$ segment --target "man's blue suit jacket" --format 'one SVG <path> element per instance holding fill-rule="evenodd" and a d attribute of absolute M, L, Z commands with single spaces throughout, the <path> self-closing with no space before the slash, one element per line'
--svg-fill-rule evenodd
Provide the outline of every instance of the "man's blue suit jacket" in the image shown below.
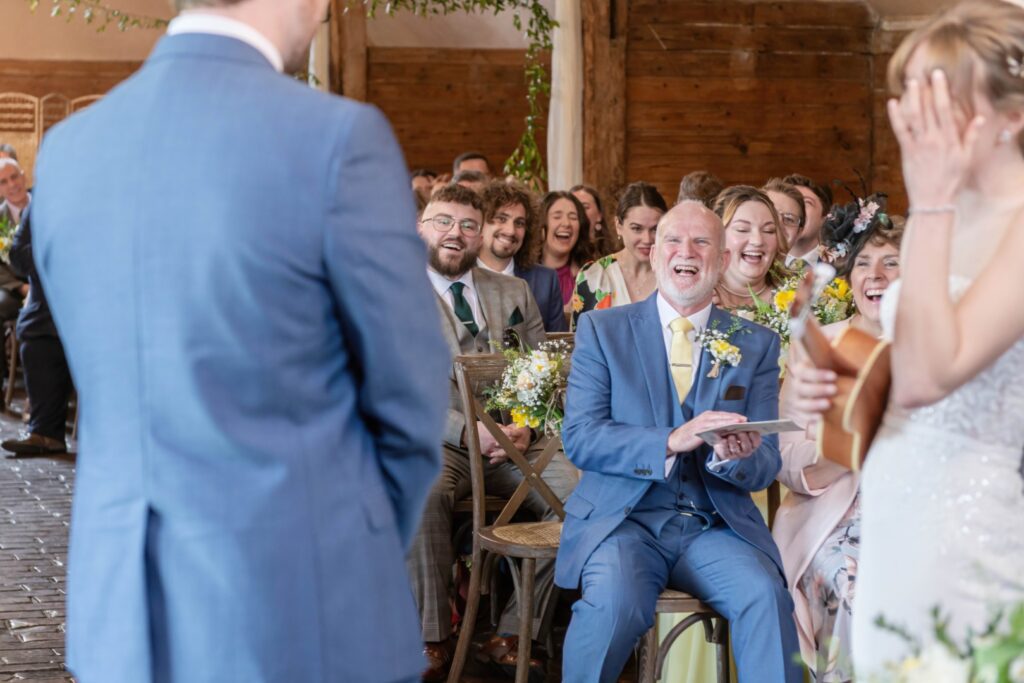
<path fill-rule="evenodd" d="M 48 134 L 39 157 L 33 228 L 34 254 L 81 398 L 81 434 L 69 556 L 68 659 L 82 682 L 382 681 L 416 677 L 422 666 L 419 623 L 403 557 L 438 469 L 450 363 L 440 330 L 402 156 L 385 118 L 373 108 L 321 93 L 274 71 L 257 50 L 232 38 L 187 33 L 164 38 L 138 74 Z"/>
<path fill-rule="evenodd" d="M 671 379 L 655 293 L 642 302 L 584 314 L 577 325 L 562 436 L 567 457 L 583 471 L 582 479 L 564 506 L 566 513 L 556 565 L 556 584 L 566 588 L 577 588 L 584 564 L 600 543 L 622 522 L 654 482 L 664 481 L 667 440 L 674 428 L 707 410 L 741 413 L 753 421 L 777 419 L 779 384 L 779 337 L 773 332 L 713 307 L 708 324 L 727 332 L 736 320 L 742 327 L 730 340 L 741 349 L 742 359 L 737 367 L 723 365 L 717 378 L 706 377 L 713 366 L 707 350 L 702 352 L 691 390 L 696 392 L 692 415 L 684 412 Z M 748 494 L 770 486 L 781 466 L 777 436 L 768 436 L 750 458 L 726 462 L 714 472 L 705 467 L 713 452 L 706 444 L 694 452 L 679 454 L 678 458 L 695 457 L 703 464 L 699 470 L 713 505 L 731 530 L 770 556 L 782 572 L 781 559 L 762 516 Z M 743 398 L 730 399 L 741 390 Z"/>
<path fill-rule="evenodd" d="M 514 270 L 516 277 L 526 280 L 541 312 L 546 332 L 569 332 L 569 326 L 563 309 L 561 290 L 556 272 L 552 269 L 538 265 L 527 268 L 522 268 L 517 265 Z"/>

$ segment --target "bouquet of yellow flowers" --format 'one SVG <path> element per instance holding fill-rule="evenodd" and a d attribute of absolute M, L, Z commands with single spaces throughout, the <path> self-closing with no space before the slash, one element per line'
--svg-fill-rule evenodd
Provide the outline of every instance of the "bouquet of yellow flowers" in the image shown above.
<path fill-rule="evenodd" d="M 487 388 L 484 392 L 488 399 L 486 409 L 508 411 L 516 427 L 529 427 L 553 435 L 560 433 L 564 414 L 564 397 L 567 381 L 567 374 L 571 352 L 568 344 L 563 341 L 549 341 L 541 344 L 534 350 L 514 348 L 506 349 L 503 353 L 508 363 L 500 381 L 496 386 Z"/>
<path fill-rule="evenodd" d="M 737 310 L 737 315 L 767 327 L 779 334 L 784 350 L 790 346 L 790 331 L 789 327 L 790 311 L 796 296 L 796 291 L 801 279 L 799 274 L 786 279 L 769 300 L 761 299 L 751 290 L 754 305 Z M 847 319 L 856 311 L 851 288 L 844 278 L 835 278 L 825 289 L 822 295 L 812 306 L 812 312 L 820 324 L 825 325 Z"/>

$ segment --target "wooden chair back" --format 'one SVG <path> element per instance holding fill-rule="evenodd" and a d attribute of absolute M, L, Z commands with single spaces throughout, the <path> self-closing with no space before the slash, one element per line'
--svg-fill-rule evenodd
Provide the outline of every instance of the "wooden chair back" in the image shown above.
<path fill-rule="evenodd" d="M 485 525 L 485 495 L 484 458 L 480 449 L 478 420 L 501 446 L 522 473 L 524 478 L 491 526 L 496 527 L 508 524 L 532 490 L 537 492 L 560 518 L 564 520 L 564 509 L 561 501 L 540 476 L 561 446 L 560 438 L 550 436 L 540 456 L 531 463 L 524 452 L 518 449 L 501 429 L 498 423 L 486 410 L 480 400 L 484 387 L 499 383 L 508 361 L 501 354 L 472 354 L 457 356 L 454 361 L 455 374 L 465 417 L 465 439 L 469 454 L 474 526 L 478 529 Z"/>

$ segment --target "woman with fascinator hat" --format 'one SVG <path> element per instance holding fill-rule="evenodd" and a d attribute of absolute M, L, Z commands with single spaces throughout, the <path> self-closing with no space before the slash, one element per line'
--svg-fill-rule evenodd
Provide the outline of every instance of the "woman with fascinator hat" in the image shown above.
<path fill-rule="evenodd" d="M 888 289 L 880 310 L 885 335 L 892 340 L 892 391 L 883 424 L 868 453 L 860 484 L 862 538 L 852 641 L 857 678 L 867 681 L 891 673 L 890 666 L 937 641 L 933 610 L 941 612 L 946 637 L 963 646 L 971 633 L 984 632 L 996 610 L 1024 602 L 1024 490 L 1020 472 L 1024 438 L 1024 311 L 1019 299 L 1024 286 L 1024 194 L 1024 8 L 1001 0 L 967 0 L 940 14 L 906 38 L 890 62 L 889 85 L 895 96 L 888 111 L 900 148 L 910 209 L 901 255 L 901 281 Z M 808 373 L 795 405 L 821 413 L 834 387 L 826 373 Z"/>
<path fill-rule="evenodd" d="M 859 475 L 817 456 L 815 415 L 796 409 L 793 399 L 803 387 L 803 377 L 809 367 L 794 347 L 780 401 L 780 415 L 805 427 L 805 431 L 779 435 L 783 466 L 777 479 L 790 490 L 778 511 L 772 533 L 780 550 L 793 600 L 802 656 L 815 681 L 833 683 L 853 680 L 851 642 L 852 616 L 859 555 L 861 510 L 858 495 Z M 851 318 L 822 328 L 830 340 L 851 326 L 881 337 L 880 296 L 899 276 L 899 250 L 903 232 L 885 212 L 884 194 L 834 207 L 823 226 L 824 257 L 832 262 L 851 287 L 857 311 Z"/>

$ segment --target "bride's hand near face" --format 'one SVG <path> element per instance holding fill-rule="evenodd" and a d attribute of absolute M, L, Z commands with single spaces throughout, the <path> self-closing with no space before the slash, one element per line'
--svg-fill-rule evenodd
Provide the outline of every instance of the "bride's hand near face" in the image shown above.
<path fill-rule="evenodd" d="M 966 178 L 984 119 L 978 115 L 964 126 L 951 100 L 947 79 L 941 71 L 936 70 L 932 75 L 931 82 L 923 84 L 916 79 L 910 79 L 901 98 L 889 100 L 888 105 L 890 120 L 901 150 L 904 179 L 911 207 L 921 209 L 946 207 L 953 203 Z"/>

